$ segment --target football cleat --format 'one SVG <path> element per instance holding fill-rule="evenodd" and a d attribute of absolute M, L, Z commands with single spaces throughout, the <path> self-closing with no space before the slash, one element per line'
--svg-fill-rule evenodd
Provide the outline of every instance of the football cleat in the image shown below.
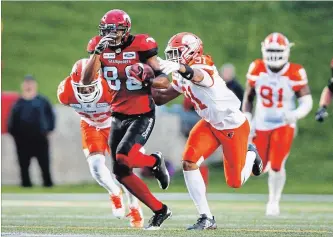
<path fill-rule="evenodd" d="M 280 212 L 279 203 L 277 202 L 268 202 L 266 206 L 266 216 L 279 216 Z"/>
<path fill-rule="evenodd" d="M 152 173 L 157 180 L 159 185 L 161 189 L 166 190 L 168 187 L 170 183 L 170 178 L 169 173 L 166 167 L 164 159 L 161 152 L 156 152 L 152 154 L 151 155 L 155 157 L 157 161 L 155 166 L 151 168 L 152 172 Z"/>
<path fill-rule="evenodd" d="M 253 175 L 258 176 L 261 174 L 262 174 L 263 170 L 263 163 L 261 158 L 259 154 L 255 145 L 253 144 L 249 144 L 248 147 L 248 151 L 252 151 L 255 152 L 256 156 L 254 162 L 252 170 Z"/>
<path fill-rule="evenodd" d="M 112 211 L 114 216 L 120 219 L 121 217 L 122 219 L 125 215 L 125 208 L 123 200 L 122 194 L 121 191 L 119 195 L 110 195 L 110 200 L 112 204 Z"/>
<path fill-rule="evenodd" d="M 171 211 L 167 206 L 163 205 L 164 207 L 163 206 L 164 211 L 161 213 L 155 213 L 151 218 L 148 223 L 148 226 L 144 229 L 147 230 L 159 230 L 164 221 L 168 219 L 172 216 L 172 212 Z"/>
<path fill-rule="evenodd" d="M 144 223 L 144 219 L 141 207 L 139 206 L 137 207 L 130 207 L 130 213 L 125 217 L 130 217 L 130 226 L 134 228 L 142 228 Z"/>
<path fill-rule="evenodd" d="M 212 229 L 216 229 L 217 227 L 216 221 L 215 221 L 214 217 L 212 218 L 208 218 L 207 215 L 203 214 L 201 214 L 200 217 L 195 224 L 187 228 L 187 230 L 199 230 Z"/>

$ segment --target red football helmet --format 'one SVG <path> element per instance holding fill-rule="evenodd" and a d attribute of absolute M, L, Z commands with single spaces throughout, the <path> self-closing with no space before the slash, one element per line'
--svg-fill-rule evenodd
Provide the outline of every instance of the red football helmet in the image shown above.
<path fill-rule="evenodd" d="M 203 44 L 200 38 L 197 36 L 191 33 L 186 32 L 182 32 L 175 35 L 170 39 L 165 50 L 166 59 L 172 61 L 180 63 L 187 64 L 191 62 L 194 58 L 202 55 L 203 53 Z"/>
<path fill-rule="evenodd" d="M 100 36 L 103 36 L 110 35 L 113 39 L 110 43 L 111 46 L 116 46 L 121 44 L 125 42 L 127 39 L 130 33 L 131 25 L 131 20 L 128 14 L 121 10 L 115 9 L 107 12 L 102 18 L 100 22 L 99 27 Z"/>
<path fill-rule="evenodd" d="M 95 76 L 95 77 L 92 82 L 88 85 L 84 85 L 81 81 L 81 76 L 84 69 L 87 66 L 89 59 L 80 59 L 75 63 L 73 67 L 70 75 L 71 79 L 71 82 L 75 96 L 79 102 L 84 103 L 90 103 L 99 100 L 102 94 L 102 86 L 100 78 L 98 72 Z"/>
<path fill-rule="evenodd" d="M 273 68 L 280 68 L 288 62 L 289 57 L 290 53 L 290 49 L 294 44 L 289 42 L 289 41 L 286 36 L 280 33 L 270 33 L 272 34 L 268 35 L 262 43 L 262 51 L 263 59 L 266 65 Z"/>

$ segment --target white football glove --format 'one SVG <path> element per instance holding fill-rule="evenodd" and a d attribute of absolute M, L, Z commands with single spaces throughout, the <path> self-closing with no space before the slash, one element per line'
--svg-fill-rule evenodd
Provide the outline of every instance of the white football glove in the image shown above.
<path fill-rule="evenodd" d="M 107 35 L 103 37 L 96 46 L 95 49 L 94 53 L 100 55 L 108 46 L 109 45 L 109 41 L 113 39 L 110 35 Z"/>
<path fill-rule="evenodd" d="M 296 122 L 297 121 L 297 117 L 295 113 L 292 111 L 291 111 L 287 113 L 284 113 L 283 118 L 284 122 L 286 122 L 288 124 L 292 124 Z"/>
<path fill-rule="evenodd" d="M 160 68 L 161 69 L 163 73 L 167 74 L 167 75 L 173 72 L 177 72 L 180 68 L 181 65 L 178 63 L 167 60 L 163 60 L 161 59 L 159 60 Z"/>

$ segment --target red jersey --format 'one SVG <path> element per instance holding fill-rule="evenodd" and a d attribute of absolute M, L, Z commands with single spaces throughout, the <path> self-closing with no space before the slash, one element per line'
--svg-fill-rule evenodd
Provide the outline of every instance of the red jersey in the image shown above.
<path fill-rule="evenodd" d="M 101 66 L 102 71 L 100 76 L 107 81 L 111 95 L 111 111 L 129 115 L 141 114 L 146 113 L 154 109 L 155 105 L 151 95 L 150 89 L 142 86 L 142 83 L 129 75 L 129 70 L 132 65 L 139 62 L 145 63 L 150 57 L 157 55 L 158 46 L 154 39 L 145 34 L 140 34 L 133 36 L 131 34 L 125 44 L 118 46 L 110 47 L 103 51 L 100 56 Z M 95 36 L 88 42 L 87 50 L 89 53 L 93 53 L 96 46 L 102 37 L 100 36 Z"/>

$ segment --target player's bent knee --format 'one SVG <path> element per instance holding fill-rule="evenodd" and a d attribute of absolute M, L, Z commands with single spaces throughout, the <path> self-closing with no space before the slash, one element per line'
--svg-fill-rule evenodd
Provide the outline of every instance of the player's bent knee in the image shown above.
<path fill-rule="evenodd" d="M 195 170 L 199 168 L 199 166 L 195 163 L 191 161 L 189 161 L 183 160 L 182 162 L 183 170 L 186 171 Z"/>
<path fill-rule="evenodd" d="M 116 154 L 116 159 L 118 164 L 124 166 L 125 166 L 129 168 L 131 168 L 130 160 L 128 156 L 124 154 Z"/>
<path fill-rule="evenodd" d="M 104 146 L 97 144 L 90 144 L 88 148 L 89 153 L 90 155 L 96 153 L 104 153 L 107 147 L 103 145 Z"/>
<path fill-rule="evenodd" d="M 190 146 L 188 147 L 187 147 L 183 154 L 183 167 L 184 169 L 184 165 L 189 168 L 194 164 L 196 168 L 194 168 L 192 169 L 197 169 L 201 164 L 204 160 L 204 159 L 201 154 L 198 154 L 194 147 Z M 184 161 L 188 162 L 184 164 Z M 185 168 L 184 170 L 186 170 Z"/>
<path fill-rule="evenodd" d="M 240 188 L 242 185 L 242 183 L 240 179 L 227 179 L 227 185 L 232 188 Z"/>
<path fill-rule="evenodd" d="M 89 168 L 92 176 L 98 181 L 100 179 L 101 175 L 101 166 L 104 165 L 105 160 L 105 156 L 101 154 L 93 154 L 95 155 L 90 155 L 87 159 L 88 165 L 89 163 Z"/>
<path fill-rule="evenodd" d="M 116 177 L 116 178 L 120 183 L 121 181 L 121 179 L 128 176 L 132 174 L 132 169 L 131 169 L 124 165 L 118 164 L 120 163 L 115 163 L 113 167 L 113 172 Z"/>
<path fill-rule="evenodd" d="M 271 163 L 271 169 L 272 171 L 279 172 L 281 170 L 282 166 L 281 162 L 280 164 L 277 164 Z"/>

